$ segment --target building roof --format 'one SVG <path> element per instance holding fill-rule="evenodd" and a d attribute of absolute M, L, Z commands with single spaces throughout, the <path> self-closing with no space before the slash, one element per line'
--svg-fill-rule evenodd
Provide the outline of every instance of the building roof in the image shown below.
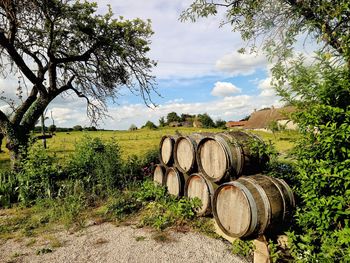
<path fill-rule="evenodd" d="M 268 128 L 269 124 L 273 121 L 285 120 L 289 120 L 290 118 L 291 113 L 295 112 L 295 107 L 291 106 L 286 106 L 288 107 L 278 108 L 273 108 L 265 109 L 252 113 L 244 128 L 251 129 L 264 129 Z"/>
<path fill-rule="evenodd" d="M 246 126 L 244 125 L 248 122 L 246 121 L 229 121 L 226 123 L 226 127 L 228 128 L 233 127 L 239 127 Z"/>

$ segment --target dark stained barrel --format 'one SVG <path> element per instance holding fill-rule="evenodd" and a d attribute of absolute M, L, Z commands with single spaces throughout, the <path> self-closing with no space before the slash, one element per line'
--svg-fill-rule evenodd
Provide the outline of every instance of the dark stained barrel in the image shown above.
<path fill-rule="evenodd" d="M 187 180 L 185 186 L 185 196 L 189 197 L 190 198 L 198 198 L 201 200 L 202 206 L 198 208 L 196 212 L 198 216 L 203 216 L 211 214 L 212 210 L 212 201 L 214 194 L 215 190 L 218 186 L 215 184 L 206 179 L 202 174 L 198 173 L 193 173 Z"/>
<path fill-rule="evenodd" d="M 167 167 L 171 167 L 174 161 L 173 156 L 173 152 L 175 141 L 178 136 L 164 135 L 161 139 L 159 147 L 159 157 L 161 164 Z"/>
<path fill-rule="evenodd" d="M 176 168 L 172 167 L 168 167 L 166 171 L 165 182 L 165 186 L 166 186 L 169 193 L 169 194 L 180 197 L 184 195 L 184 188 L 186 181 L 186 179 L 189 177 L 179 172 Z"/>
<path fill-rule="evenodd" d="M 153 181 L 157 183 L 162 186 L 164 186 L 165 182 L 165 177 L 166 169 L 163 165 L 159 164 L 156 164 L 153 173 Z"/>
<path fill-rule="evenodd" d="M 235 179 L 242 175 L 249 175 L 261 172 L 263 163 L 267 161 L 266 157 L 259 157 L 250 150 L 251 141 L 259 141 L 263 143 L 257 136 L 247 133 L 239 131 L 232 132 L 215 134 L 214 136 L 207 136 L 198 143 L 197 154 L 197 162 L 199 170 L 207 179 L 213 182 L 220 183 L 230 181 L 231 178 Z"/>
<path fill-rule="evenodd" d="M 280 228 L 284 223 L 288 221 L 295 204 L 293 194 L 291 189 L 283 180 L 261 175 L 254 175 L 241 177 L 237 180 L 220 185 L 214 194 L 213 203 L 213 214 L 218 225 L 224 233 L 232 237 L 246 238 L 249 237 L 255 237 L 266 232 L 273 232 Z"/>

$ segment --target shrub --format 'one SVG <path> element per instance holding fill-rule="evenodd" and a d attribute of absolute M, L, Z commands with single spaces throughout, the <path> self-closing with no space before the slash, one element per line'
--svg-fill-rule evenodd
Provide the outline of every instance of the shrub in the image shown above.
<path fill-rule="evenodd" d="M 112 139 L 109 141 L 103 141 L 98 138 L 94 138 L 84 135 L 83 139 L 76 144 L 76 148 L 74 154 L 68 162 L 67 167 L 66 166 L 69 176 L 69 180 L 81 180 L 86 191 L 102 196 L 108 192 L 113 190 L 116 188 L 120 188 L 126 184 L 127 178 L 121 172 L 122 163 L 121 158 L 120 148 L 116 141 Z"/>
<path fill-rule="evenodd" d="M 16 174 L 13 172 L 3 171 L 5 172 L 0 172 L 0 207 L 10 207 L 10 205 L 18 200 L 18 180 Z"/>
<path fill-rule="evenodd" d="M 51 198 L 55 196 L 58 191 L 58 187 L 57 182 L 60 178 L 62 171 L 59 166 L 56 157 L 49 155 L 42 145 L 36 144 L 29 148 L 25 158 L 21 162 L 19 166 L 21 171 L 17 174 L 19 183 L 18 187 L 19 191 L 19 200 L 26 205 L 33 203 L 36 199 L 45 198 Z"/>

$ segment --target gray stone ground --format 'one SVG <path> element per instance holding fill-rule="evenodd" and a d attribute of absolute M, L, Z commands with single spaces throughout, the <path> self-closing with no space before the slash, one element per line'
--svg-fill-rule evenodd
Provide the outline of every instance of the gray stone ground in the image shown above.
<path fill-rule="evenodd" d="M 48 234 L 36 239 L 34 244 L 33 239 L 29 238 L 18 240 L 9 240 L 5 242 L 1 242 L 0 249 L 0 262 L 27 262 L 74 263 L 85 263 L 140 262 L 144 263 L 173 262 L 184 262 L 188 263 L 195 262 L 241 263 L 246 262 L 238 257 L 231 254 L 229 250 L 230 246 L 227 242 L 207 237 L 198 233 L 189 232 L 183 233 L 171 231 L 166 232 L 167 241 L 157 241 L 153 238 L 157 233 L 153 230 L 145 228 L 138 229 L 133 226 L 116 226 L 110 223 L 106 223 L 99 225 L 94 225 L 74 234 L 70 234 L 66 231 L 58 231 L 54 233 Z M 53 252 L 37 254 L 38 251 L 45 252 L 44 248 L 50 248 Z"/>

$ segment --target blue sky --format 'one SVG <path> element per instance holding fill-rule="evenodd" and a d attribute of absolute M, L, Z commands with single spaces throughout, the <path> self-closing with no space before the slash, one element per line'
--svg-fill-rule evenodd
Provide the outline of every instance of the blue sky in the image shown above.
<path fill-rule="evenodd" d="M 281 102 L 269 85 L 271 78 L 269 70 L 270 66 L 261 52 L 257 54 L 240 54 L 236 51 L 245 45 L 242 41 L 238 33 L 232 32 L 229 26 L 220 27 L 220 16 L 202 19 L 195 23 L 178 21 L 182 11 L 191 4 L 191 0 L 136 0 L 132 1 L 116 0 L 97 0 L 99 7 L 98 12 L 103 13 L 107 10 L 107 5 L 110 4 L 116 16 L 123 16 L 128 19 L 136 18 L 151 19 L 154 33 L 150 47 L 151 49 L 149 56 L 159 64 L 153 71 L 157 84 L 157 91 L 161 94 L 161 98 L 153 92 L 152 97 L 157 107 L 147 107 L 141 98 L 126 90 L 122 90 L 123 95 L 119 99 L 116 104 L 110 104 L 108 113 L 111 117 L 101 122 L 99 127 L 109 129 L 128 129 L 132 123 L 139 127 L 149 120 L 157 124 L 160 117 L 165 116 L 170 112 L 197 114 L 207 112 L 213 119 L 238 120 L 249 114 L 255 109 L 272 106 L 280 106 Z M 87 126 L 91 124 L 86 115 L 86 105 L 84 100 L 68 96 L 56 98 L 53 103 L 49 105 L 48 114 L 52 111 L 56 126 L 71 127 L 77 124 Z M 0 80 L 0 87 L 17 85 L 17 81 L 10 78 Z"/>

